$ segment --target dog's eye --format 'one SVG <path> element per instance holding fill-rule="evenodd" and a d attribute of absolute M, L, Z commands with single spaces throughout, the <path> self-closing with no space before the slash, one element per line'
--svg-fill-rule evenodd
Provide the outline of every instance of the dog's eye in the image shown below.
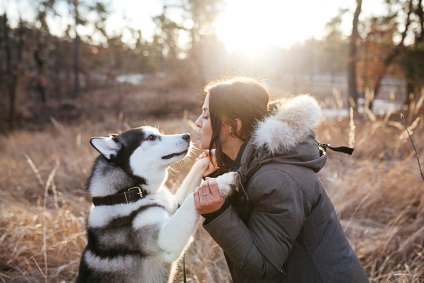
<path fill-rule="evenodd" d="M 147 140 L 152 141 L 153 141 L 157 139 L 157 136 L 153 135 L 149 135 L 147 138 Z"/>

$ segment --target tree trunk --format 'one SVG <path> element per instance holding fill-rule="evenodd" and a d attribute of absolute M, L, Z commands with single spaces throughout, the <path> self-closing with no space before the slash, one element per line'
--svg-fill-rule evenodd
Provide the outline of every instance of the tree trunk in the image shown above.
<path fill-rule="evenodd" d="M 416 42 L 416 43 L 420 43 L 424 42 L 424 12 L 422 0 L 419 0 L 417 5 L 416 12 L 417 15 L 419 19 L 420 33 L 417 37 Z"/>
<path fill-rule="evenodd" d="M 79 55 L 79 50 L 80 40 L 77 29 L 79 22 L 78 5 L 79 1 L 77 0 L 73 0 L 74 9 L 75 25 L 74 29 L 75 35 L 73 42 L 73 65 L 74 85 L 74 89 L 73 96 L 77 98 L 80 94 L 80 87 L 79 72 L 80 68 Z"/>
<path fill-rule="evenodd" d="M 409 110 L 410 108 L 411 102 L 415 100 L 415 96 L 414 91 L 415 88 L 413 83 L 407 78 L 408 81 L 406 85 L 406 97 L 404 103 L 408 108 Z"/>
<path fill-rule="evenodd" d="M 3 22 L 4 32 L 3 36 L 4 40 L 4 44 L 6 60 L 7 86 L 7 90 L 9 103 L 8 120 L 8 126 L 11 131 L 14 128 L 15 116 L 15 105 L 17 88 L 17 72 L 16 67 L 12 67 L 12 60 L 11 45 L 9 36 L 9 32 L 8 19 L 6 13 L 4 13 L 3 18 Z"/>
<path fill-rule="evenodd" d="M 410 18 L 413 8 L 413 0 L 409 0 L 408 4 L 409 8 L 406 19 L 405 24 L 404 31 L 403 31 L 401 36 L 401 40 L 399 43 L 393 50 L 385 59 L 383 62 L 383 67 L 381 71 L 378 75 L 374 86 L 373 100 L 375 100 L 377 97 L 379 93 L 381 86 L 381 82 L 385 75 L 389 67 L 393 62 L 395 58 L 399 55 L 404 47 L 404 41 L 407 35 L 408 30 L 411 22 Z M 371 110 L 373 105 L 373 101 L 372 100 L 369 105 Z M 405 94 L 408 98 L 409 94 L 409 93 Z"/>
<path fill-rule="evenodd" d="M 191 41 L 192 43 L 191 54 L 194 65 L 196 69 L 195 73 L 200 82 L 200 83 L 203 87 L 206 83 L 206 79 L 204 73 L 204 71 L 202 51 L 199 45 L 200 45 L 201 41 L 197 39 L 199 33 L 193 28 L 191 31 Z"/>
<path fill-rule="evenodd" d="M 356 72 L 356 64 L 358 59 L 357 56 L 357 41 L 359 36 L 358 32 L 358 28 L 359 16 L 361 12 L 362 0 L 357 0 L 357 4 L 356 9 L 354 15 L 352 26 L 352 33 L 350 38 L 348 60 L 348 105 L 357 111 L 358 104 L 357 106 L 358 99 L 357 83 Z"/>
<path fill-rule="evenodd" d="M 33 52 L 33 57 L 36 64 L 37 75 L 36 80 L 36 89 L 38 92 L 40 96 L 40 101 L 44 104 L 45 104 L 47 100 L 46 93 L 44 85 L 44 67 L 45 63 L 43 59 L 41 54 L 42 50 L 41 44 L 42 43 L 38 42 L 37 47 Z M 41 39 L 41 34 L 39 39 L 40 41 Z"/>
<path fill-rule="evenodd" d="M 65 48 L 63 47 L 62 47 L 59 40 L 55 39 L 52 40 L 54 40 L 55 50 L 56 50 L 53 59 L 54 65 L 53 69 L 54 87 L 54 92 L 56 96 L 57 101 L 61 101 L 62 97 L 62 88 L 61 75 L 63 72 L 62 67 L 60 63 L 60 58 L 58 50 L 61 48 Z"/>

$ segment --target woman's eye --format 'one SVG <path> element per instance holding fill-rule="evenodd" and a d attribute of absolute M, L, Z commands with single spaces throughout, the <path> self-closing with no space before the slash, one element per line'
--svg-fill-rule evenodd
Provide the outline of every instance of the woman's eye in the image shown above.
<path fill-rule="evenodd" d="M 205 115 L 203 115 L 202 118 L 206 120 L 209 119 L 209 116 Z"/>
<path fill-rule="evenodd" d="M 154 141 L 152 140 L 156 140 L 157 136 L 153 135 L 149 135 L 147 138 L 147 140 Z"/>

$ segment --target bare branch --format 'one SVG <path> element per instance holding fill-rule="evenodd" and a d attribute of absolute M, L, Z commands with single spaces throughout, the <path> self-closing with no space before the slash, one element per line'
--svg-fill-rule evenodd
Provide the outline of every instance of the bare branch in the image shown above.
<path fill-rule="evenodd" d="M 406 124 L 404 115 L 401 112 L 401 118 L 404 126 L 409 137 L 415 151 L 417 160 L 420 173 L 423 180 L 424 180 L 424 176 L 422 171 L 420 163 L 419 156 L 414 143 L 408 129 Z"/>

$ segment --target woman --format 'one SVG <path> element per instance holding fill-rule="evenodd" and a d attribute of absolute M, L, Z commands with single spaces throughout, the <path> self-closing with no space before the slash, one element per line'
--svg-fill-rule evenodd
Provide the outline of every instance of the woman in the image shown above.
<path fill-rule="evenodd" d="M 214 150 L 213 165 L 204 173 L 212 177 L 230 170 L 240 172 L 243 186 L 239 186 L 239 191 L 227 200 L 221 198 L 214 178 L 208 178 L 194 193 L 196 209 L 204 216 L 203 226 L 224 251 L 233 282 L 344 282 L 368 282 L 366 275 L 358 259 L 348 241 L 338 220 L 332 204 L 316 174 L 324 166 L 327 157 L 319 148 L 314 138 L 313 128 L 318 125 L 321 115 L 320 107 L 314 98 L 304 95 L 298 96 L 288 100 L 270 104 L 268 92 L 260 82 L 250 78 L 239 77 L 211 83 L 205 87 L 205 98 L 201 114 L 195 123 L 198 128 L 198 137 L 201 148 L 205 150 L 200 158 L 207 156 Z M 210 175 L 211 168 L 217 170 Z"/>

